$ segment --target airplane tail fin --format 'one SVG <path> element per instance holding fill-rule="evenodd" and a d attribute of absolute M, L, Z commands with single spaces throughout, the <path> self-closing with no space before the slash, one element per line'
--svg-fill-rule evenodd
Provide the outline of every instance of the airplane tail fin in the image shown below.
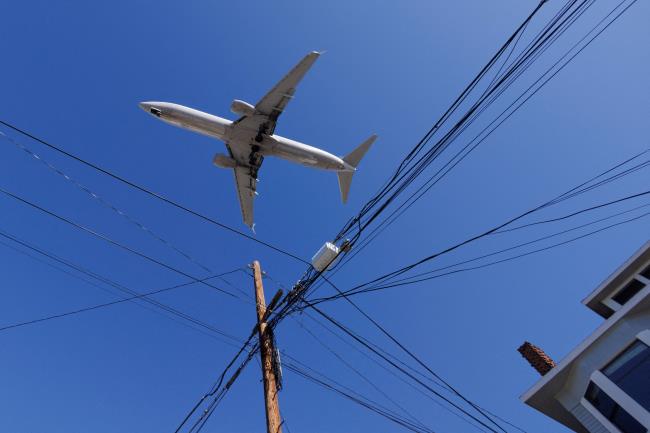
<path fill-rule="evenodd" d="M 349 154 L 341 159 L 356 170 L 356 168 L 363 157 L 370 148 L 378 136 L 374 134 L 366 140 Z M 341 198 L 344 204 L 347 202 L 349 191 L 354 173 L 354 171 L 339 171 L 337 173 Z"/>

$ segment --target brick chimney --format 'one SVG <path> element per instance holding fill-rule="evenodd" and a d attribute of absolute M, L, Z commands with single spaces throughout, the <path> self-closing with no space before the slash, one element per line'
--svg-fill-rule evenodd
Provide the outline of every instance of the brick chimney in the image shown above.
<path fill-rule="evenodd" d="M 521 354 L 530 364 L 534 368 L 543 376 L 556 366 L 555 362 L 541 349 L 527 341 L 517 349 Z"/>

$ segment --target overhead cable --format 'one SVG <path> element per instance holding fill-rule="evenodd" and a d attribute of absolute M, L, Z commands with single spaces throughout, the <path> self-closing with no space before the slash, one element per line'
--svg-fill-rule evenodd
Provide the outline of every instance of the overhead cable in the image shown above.
<path fill-rule="evenodd" d="M 159 266 L 174 272 L 227 295 L 235 298 L 239 298 L 239 296 L 216 286 L 193 276 L 181 270 L 143 253 L 116 241 L 109 237 L 73 221 L 41 206 L 7 190 L 0 188 L 1 193 L 11 198 L 71 226 L 106 242 L 112 245 L 144 259 Z"/>
<path fill-rule="evenodd" d="M 305 264 L 310 264 L 307 261 L 287 251 L 242 232 L 236 229 L 178 203 L 158 193 L 152 191 L 112 172 L 71 153 L 20 128 L 6 121 L 0 119 L 1 124 L 42 144 L 61 154 L 85 165 L 126 185 L 179 209 L 213 225 L 217 226 L 287 256 L 292 258 Z"/>
<path fill-rule="evenodd" d="M 189 261 L 195 264 L 206 272 L 213 273 L 211 269 L 197 260 L 186 252 L 177 247 L 169 241 L 154 232 L 146 226 L 96 193 L 76 180 L 61 169 L 55 166 L 33 151 L 23 144 L 12 138 L 0 131 L 0 135 L 37 161 L 41 162 L 48 169 L 57 174 L 101 204 L 125 219 L 130 223 L 146 233 L 150 236 L 176 252 Z"/>

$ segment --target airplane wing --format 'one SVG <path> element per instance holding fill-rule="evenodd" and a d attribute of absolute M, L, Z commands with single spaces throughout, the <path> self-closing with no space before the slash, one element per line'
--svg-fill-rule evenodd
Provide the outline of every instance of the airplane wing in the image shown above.
<path fill-rule="evenodd" d="M 297 86 L 307 72 L 321 54 L 315 51 L 308 54 L 263 97 L 255 106 L 255 114 L 248 116 L 243 116 L 234 123 L 231 138 L 226 144 L 231 155 L 239 165 L 233 169 L 243 220 L 252 230 L 254 225 L 253 207 L 256 194 L 257 174 L 264 158 L 254 148 L 262 141 L 261 134 L 271 135 L 275 130 L 277 119 L 292 98 Z"/>
<path fill-rule="evenodd" d="M 233 169 L 237 191 L 244 223 L 252 229 L 254 228 L 254 218 L 253 209 L 254 199 L 256 195 L 256 189 L 257 179 L 251 175 L 250 167 L 239 166 Z"/>
<path fill-rule="evenodd" d="M 308 54 L 263 97 L 255 106 L 256 114 L 252 116 L 245 116 L 234 122 L 246 128 L 255 130 L 262 134 L 273 134 L 276 125 L 277 119 L 293 96 L 299 83 L 310 68 L 320 55 L 319 52 L 314 51 Z"/>

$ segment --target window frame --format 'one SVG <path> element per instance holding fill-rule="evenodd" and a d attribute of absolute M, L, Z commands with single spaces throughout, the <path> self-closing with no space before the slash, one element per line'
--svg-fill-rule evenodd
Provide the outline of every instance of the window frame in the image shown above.
<path fill-rule="evenodd" d="M 611 309 L 615 312 L 619 310 L 623 305 L 616 302 L 613 298 L 621 292 L 631 281 L 635 279 L 645 285 L 639 292 L 645 290 L 646 287 L 650 286 L 650 279 L 645 277 L 640 273 L 650 267 L 650 262 L 647 262 L 640 266 L 637 270 L 632 276 L 625 280 L 624 284 L 621 284 L 619 288 L 600 302 Z M 633 295 L 631 299 L 638 294 Z"/>
<path fill-rule="evenodd" d="M 646 271 L 648 271 L 650 275 L 650 262 L 649 262 L 644 265 L 646 266 L 642 266 L 638 273 L 639 277 L 648 282 L 646 283 L 649 284 L 650 284 L 650 277 L 646 276 L 645 277 L 642 273 Z"/>
<path fill-rule="evenodd" d="M 591 401 L 587 399 L 587 392 L 592 385 L 599 389 L 600 393 L 606 395 L 616 406 L 620 410 L 626 412 L 628 416 L 634 419 L 640 426 L 646 430 L 645 433 L 648 433 L 650 430 L 647 425 L 640 421 L 635 414 L 630 413 L 629 411 L 606 391 L 599 386 L 592 378 L 588 383 L 586 391 L 581 399 L 581 403 L 598 421 L 611 432 L 617 433 L 622 433 L 622 430 L 613 422 L 615 421 L 611 419 L 595 406 Z"/>
<path fill-rule="evenodd" d="M 605 375 L 601 370 L 612 363 L 617 357 L 623 353 L 638 340 L 650 347 L 650 330 L 644 330 L 638 334 L 605 362 L 604 362 L 600 368 L 591 374 L 587 383 L 581 399 L 580 404 L 594 416 L 597 420 L 611 431 L 620 433 L 620 430 L 585 398 L 586 388 L 592 382 L 641 424 L 650 432 L 650 412 L 644 408 L 627 394 Z"/>

